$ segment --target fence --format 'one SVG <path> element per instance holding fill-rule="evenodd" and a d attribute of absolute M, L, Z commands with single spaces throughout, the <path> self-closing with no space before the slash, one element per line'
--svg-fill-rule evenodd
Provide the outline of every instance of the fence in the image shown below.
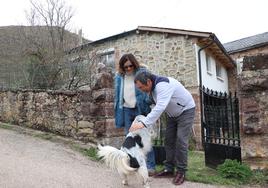
<path fill-rule="evenodd" d="M 90 86 L 94 85 L 95 76 L 98 72 L 99 65 L 102 60 L 102 56 L 83 57 L 78 57 L 71 60 L 66 60 L 60 63 L 59 62 L 53 63 L 42 63 L 32 57 L 30 57 L 26 60 L 19 62 L 0 62 L 0 88 L 11 89 L 51 89 L 49 90 L 63 89 L 74 90 L 80 87 L 85 86 Z M 114 73 L 113 67 L 109 65 L 105 65 L 109 70 L 109 71 Z"/>
<path fill-rule="evenodd" d="M 203 114 L 202 131 L 202 138 L 205 150 L 205 159 L 208 166 L 214 167 L 224 162 L 225 159 L 236 159 L 241 161 L 241 156 L 240 139 L 238 98 L 237 99 L 236 92 L 233 96 L 231 92 L 230 94 L 215 91 L 207 89 L 203 86 L 202 93 Z"/>

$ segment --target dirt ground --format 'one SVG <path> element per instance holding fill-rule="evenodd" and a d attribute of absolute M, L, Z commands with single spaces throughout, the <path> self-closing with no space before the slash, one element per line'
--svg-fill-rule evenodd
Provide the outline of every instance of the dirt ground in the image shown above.
<path fill-rule="evenodd" d="M 33 130 L 29 130 L 22 128 L 17 128 L 11 130 L 0 128 L 0 188 L 118 188 L 125 187 L 134 188 L 143 187 L 134 175 L 130 180 L 129 186 L 124 186 L 122 185 L 117 173 L 112 171 L 99 162 L 92 161 L 80 153 L 73 150 L 65 144 L 61 142 L 41 139 L 35 135 Z M 158 188 L 163 187 L 168 188 L 177 187 L 179 186 L 172 185 L 171 179 L 160 179 L 150 178 L 150 184 L 152 188 Z M 179 187 L 184 188 L 218 188 L 221 186 L 216 186 L 190 182 L 187 181 Z M 28 130 L 32 134 L 25 134 Z"/>

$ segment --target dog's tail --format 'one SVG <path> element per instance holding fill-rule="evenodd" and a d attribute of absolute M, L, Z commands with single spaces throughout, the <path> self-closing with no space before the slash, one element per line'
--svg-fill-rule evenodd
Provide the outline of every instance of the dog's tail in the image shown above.
<path fill-rule="evenodd" d="M 108 167 L 114 170 L 116 169 L 118 172 L 127 174 L 132 171 L 135 171 L 136 169 L 129 166 L 130 156 L 129 158 L 128 154 L 114 147 L 110 146 L 106 146 L 98 145 L 98 150 L 97 154 L 105 163 Z"/>

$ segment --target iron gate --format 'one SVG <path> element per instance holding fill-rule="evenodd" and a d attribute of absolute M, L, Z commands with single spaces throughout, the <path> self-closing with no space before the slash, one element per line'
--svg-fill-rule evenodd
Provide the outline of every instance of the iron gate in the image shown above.
<path fill-rule="evenodd" d="M 232 97 L 232 93 L 227 94 L 207 89 L 203 87 L 201 92 L 202 94 L 203 113 L 201 118 L 202 132 L 202 140 L 204 148 L 205 154 L 205 165 L 214 168 L 221 164 L 227 159 L 237 160 L 241 162 L 241 149 L 240 145 L 239 122 L 239 112 L 238 99 L 235 93 Z"/>

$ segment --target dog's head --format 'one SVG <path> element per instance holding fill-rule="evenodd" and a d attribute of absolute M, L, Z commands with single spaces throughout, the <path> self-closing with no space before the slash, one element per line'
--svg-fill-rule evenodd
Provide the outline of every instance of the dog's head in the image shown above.
<path fill-rule="evenodd" d="M 155 126 L 153 125 L 151 125 L 147 127 L 147 129 L 149 133 L 151 138 L 154 139 L 158 136 L 157 135 L 155 131 L 154 130 Z M 138 117 L 137 115 L 132 123 L 133 124 L 134 123 L 143 122 L 145 118 L 145 116 L 143 115 L 138 115 Z"/>

